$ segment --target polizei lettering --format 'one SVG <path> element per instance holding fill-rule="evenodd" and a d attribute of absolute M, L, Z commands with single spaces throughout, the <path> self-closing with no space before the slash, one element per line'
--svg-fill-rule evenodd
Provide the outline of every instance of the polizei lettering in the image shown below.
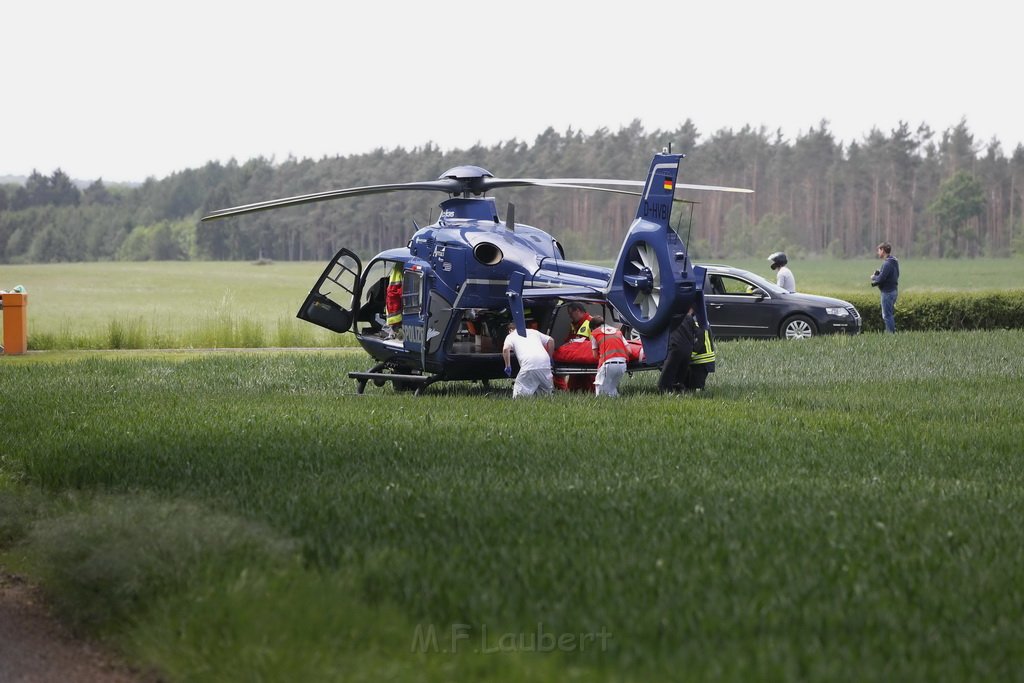
<path fill-rule="evenodd" d="M 423 344 L 424 340 L 424 332 L 425 328 L 423 326 L 403 325 L 403 333 L 406 340 L 415 344 Z M 439 335 L 439 331 L 430 328 L 426 333 L 426 339 L 430 340 Z"/>
<path fill-rule="evenodd" d="M 424 327 L 418 326 L 404 325 L 403 333 L 406 340 L 415 344 L 422 344 L 424 336 Z"/>

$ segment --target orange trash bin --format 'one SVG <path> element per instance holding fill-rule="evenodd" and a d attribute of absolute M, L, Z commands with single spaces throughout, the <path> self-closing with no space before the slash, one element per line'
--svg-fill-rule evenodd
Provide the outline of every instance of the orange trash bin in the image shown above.
<path fill-rule="evenodd" d="M 3 341 L 4 353 L 9 355 L 18 354 L 24 354 L 27 350 L 27 307 L 28 295 L 23 293 L 5 293 L 0 295 L 2 299 L 3 331 Z"/>

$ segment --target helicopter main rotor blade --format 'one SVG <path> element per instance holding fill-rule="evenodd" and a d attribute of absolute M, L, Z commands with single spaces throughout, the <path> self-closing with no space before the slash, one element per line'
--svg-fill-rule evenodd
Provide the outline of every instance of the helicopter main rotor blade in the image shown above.
<path fill-rule="evenodd" d="M 463 184 L 454 179 L 440 179 L 435 181 L 431 181 L 365 186 L 323 192 L 265 201 L 214 211 L 200 219 L 206 221 L 279 208 L 342 198 L 406 190 L 429 190 L 455 193 L 462 192 Z"/>
<path fill-rule="evenodd" d="M 592 185 L 625 186 L 642 187 L 645 183 L 644 181 L 615 179 L 573 178 L 501 178 L 488 177 L 480 179 L 480 187 L 486 190 L 505 187 L 528 186 L 573 186 Z"/>
<path fill-rule="evenodd" d="M 583 185 L 558 183 L 538 182 L 536 183 L 531 183 L 531 186 L 546 188 L 573 189 L 628 195 L 635 196 L 641 196 L 641 192 L 630 190 L 617 189 L 609 187 L 599 187 Z"/>
<path fill-rule="evenodd" d="M 614 189 L 610 187 L 598 187 L 599 185 L 616 186 L 644 187 L 646 183 L 642 181 L 619 180 L 613 179 L 577 179 L 567 178 L 545 179 L 513 179 L 485 178 L 482 184 L 488 189 L 503 187 L 528 186 L 580 189 L 633 195 L 638 196 L 641 192 Z M 675 189 L 685 189 L 742 193 L 754 193 L 752 189 L 723 186 L 677 183 Z"/>
<path fill-rule="evenodd" d="M 743 193 L 754 193 L 752 189 L 721 186 L 714 186 L 694 184 L 687 184 L 677 183 L 675 186 L 676 189 L 688 189 L 712 191 Z"/>
<path fill-rule="evenodd" d="M 495 178 L 489 175 L 473 177 L 443 177 L 433 181 L 388 184 L 354 187 L 259 202 L 213 211 L 200 220 L 207 221 L 280 208 L 324 201 L 397 191 L 441 191 L 453 196 L 460 194 L 467 196 L 471 194 L 479 196 L 493 189 L 512 187 L 531 187 L 577 189 L 640 196 L 640 192 L 616 188 L 612 186 L 644 187 L 645 181 L 613 179 L 561 178 L 548 179 L 528 178 Z M 677 184 L 676 188 L 718 191 L 750 193 L 749 189 L 687 184 Z"/>
<path fill-rule="evenodd" d="M 542 187 L 564 189 L 573 189 L 627 195 L 637 197 L 642 196 L 642 192 L 638 191 L 618 189 L 607 187 L 597 187 L 581 185 L 554 183 L 536 183 L 535 186 Z M 688 204 L 699 204 L 696 201 L 673 196 L 673 202 Z M 740 190 L 742 192 L 753 192 L 750 190 Z M 682 187 L 678 185 L 675 187 Z"/>

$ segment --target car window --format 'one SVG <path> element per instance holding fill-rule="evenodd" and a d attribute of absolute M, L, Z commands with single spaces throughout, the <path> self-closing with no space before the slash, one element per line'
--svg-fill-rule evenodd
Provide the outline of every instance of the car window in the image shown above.
<path fill-rule="evenodd" d="M 723 275 L 720 279 L 721 281 L 719 289 L 721 293 L 728 295 L 746 295 L 751 293 L 753 288 L 750 282 L 730 276 Z"/>
<path fill-rule="evenodd" d="M 757 292 L 758 287 L 766 290 L 775 289 L 774 287 L 766 287 L 764 283 L 758 282 L 752 278 L 749 280 L 729 275 L 722 275 L 716 274 L 709 277 L 710 289 L 712 294 L 720 295 L 733 296 L 744 295 L 748 296 Z"/>
<path fill-rule="evenodd" d="M 739 277 L 722 273 L 708 273 L 705 292 L 715 295 L 751 295 L 751 285 L 758 287 L 771 294 L 784 294 L 785 290 L 757 275 L 743 270 L 743 277 Z"/>
<path fill-rule="evenodd" d="M 756 285 L 770 293 L 775 294 L 784 294 L 788 292 L 784 289 L 779 287 L 775 284 L 754 273 L 745 272 L 745 276 Z"/>

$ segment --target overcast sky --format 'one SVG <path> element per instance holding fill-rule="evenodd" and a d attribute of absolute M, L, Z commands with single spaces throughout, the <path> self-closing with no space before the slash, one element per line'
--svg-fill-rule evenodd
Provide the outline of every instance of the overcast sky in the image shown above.
<path fill-rule="evenodd" d="M 434 143 L 444 150 L 516 139 L 532 143 L 545 128 L 614 131 L 638 118 L 648 131 L 673 129 L 690 117 L 705 137 L 720 129 L 762 125 L 792 137 L 826 119 L 838 140 L 861 140 L 874 126 L 888 133 L 901 120 L 943 131 L 965 118 L 979 145 L 997 137 L 1007 155 L 1024 140 L 1020 87 L 1022 6 L 1007 0 L 844 2 L 773 0 L 692 3 L 686 0 L 458 2 L 393 1 L 356 3 L 195 1 L 147 2 L 13 0 L 4 6 L 0 53 L 4 73 L 0 106 L 0 175 L 63 169 L 74 178 L 137 181 L 199 166 L 211 160 L 334 156 Z"/>

